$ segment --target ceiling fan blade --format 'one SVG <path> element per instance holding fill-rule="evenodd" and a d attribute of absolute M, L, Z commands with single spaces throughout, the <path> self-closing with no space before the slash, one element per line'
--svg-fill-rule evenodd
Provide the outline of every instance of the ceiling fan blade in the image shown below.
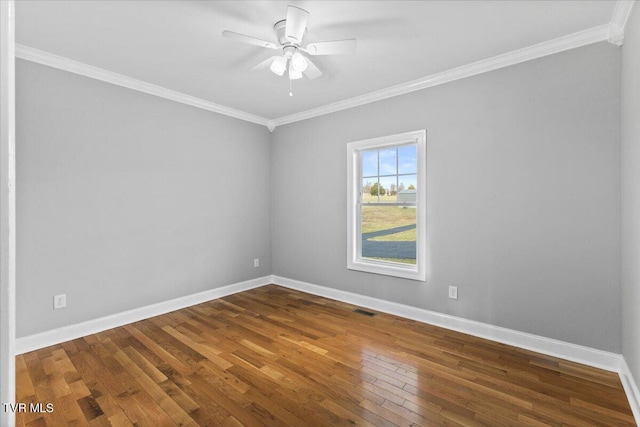
<path fill-rule="evenodd" d="M 311 55 L 322 55 L 345 54 L 350 54 L 355 52 L 357 43 L 356 44 L 356 39 L 345 39 L 347 40 L 327 41 L 323 42 L 311 43 L 303 50 Z"/>
<path fill-rule="evenodd" d="M 273 62 L 279 56 L 271 56 L 271 57 L 265 60 L 250 68 L 249 71 L 253 71 L 262 70 L 270 67 Z"/>
<path fill-rule="evenodd" d="M 272 42 L 265 41 L 260 39 L 237 33 L 228 30 L 222 31 L 222 36 L 225 38 L 258 46 L 273 49 L 277 49 L 280 47 Z"/>
<path fill-rule="evenodd" d="M 319 77 L 323 74 L 317 67 L 309 58 L 305 58 L 307 63 L 307 67 L 306 69 L 303 73 L 311 80 L 312 80 Z"/>
<path fill-rule="evenodd" d="M 287 9 L 285 36 L 288 40 L 294 43 L 300 44 L 304 35 L 309 15 L 309 12 L 303 9 L 290 5 Z"/>

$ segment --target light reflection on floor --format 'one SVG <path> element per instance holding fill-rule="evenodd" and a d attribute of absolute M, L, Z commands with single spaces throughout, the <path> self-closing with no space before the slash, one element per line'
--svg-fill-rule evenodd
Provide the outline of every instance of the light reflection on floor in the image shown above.
<path fill-rule="evenodd" d="M 414 402 L 416 397 L 419 393 L 419 372 L 417 367 L 406 363 L 407 353 L 398 354 L 399 359 L 393 358 L 393 353 L 385 349 L 377 349 L 372 346 L 362 346 L 361 351 L 361 387 L 370 393 L 361 406 L 366 407 L 368 403 L 379 405 L 397 414 L 410 411 L 416 413 L 422 412 L 421 408 Z M 399 358 L 405 360 L 400 362 Z"/>

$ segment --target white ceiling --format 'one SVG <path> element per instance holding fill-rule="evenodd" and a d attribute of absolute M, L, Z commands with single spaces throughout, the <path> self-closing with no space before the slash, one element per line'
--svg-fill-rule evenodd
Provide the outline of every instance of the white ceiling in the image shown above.
<path fill-rule="evenodd" d="M 371 92 L 570 34 L 607 24 L 611 21 L 616 2 L 610 1 L 363 1 L 58 1 L 16 1 L 16 39 L 17 43 L 270 119 L 289 115 Z M 358 40 L 357 54 L 350 56 L 314 57 L 314 61 L 325 74 L 317 80 L 298 80 L 293 82 L 294 97 L 288 97 L 289 81 L 266 70 L 248 71 L 252 66 L 272 55 L 274 51 L 223 39 L 220 33 L 226 29 L 275 42 L 272 25 L 285 17 L 289 3 L 310 11 L 306 42 L 354 38 Z"/>

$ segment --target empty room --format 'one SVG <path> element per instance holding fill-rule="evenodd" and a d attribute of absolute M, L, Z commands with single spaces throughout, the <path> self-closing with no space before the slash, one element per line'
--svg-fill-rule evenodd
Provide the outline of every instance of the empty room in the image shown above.
<path fill-rule="evenodd" d="M 319 1 L 65 0 L 0 2 L 0 426 L 615 426 L 636 426 L 640 421 L 640 10 L 632 0 Z"/>

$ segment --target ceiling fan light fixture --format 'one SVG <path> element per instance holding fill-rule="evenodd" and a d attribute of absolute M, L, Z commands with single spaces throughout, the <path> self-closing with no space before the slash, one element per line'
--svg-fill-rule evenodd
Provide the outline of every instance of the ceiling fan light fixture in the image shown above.
<path fill-rule="evenodd" d="M 305 77 L 311 80 L 321 77 L 323 73 L 314 63 L 312 58 L 317 55 L 333 55 L 355 53 L 356 39 L 350 39 L 302 43 L 307 32 L 307 25 L 309 17 L 309 12 L 296 6 L 288 5 L 286 18 L 276 22 L 273 27 L 277 42 L 268 41 L 227 30 L 222 32 L 222 37 L 232 40 L 274 50 L 281 50 L 281 54 L 268 58 L 251 68 L 251 70 L 262 70 L 268 67 L 276 76 L 284 76 L 287 72 L 290 85 L 292 81 Z M 292 91 L 290 87 L 290 96 L 292 96 Z"/>
<path fill-rule="evenodd" d="M 289 69 L 289 78 L 290 80 L 294 80 L 301 79 L 303 76 L 302 72 L 300 71 L 295 70 L 293 66 L 290 66 Z"/>
<path fill-rule="evenodd" d="M 279 76 L 283 76 L 287 68 L 287 60 L 284 56 L 280 56 L 276 58 L 275 58 L 273 62 L 270 67 L 270 70 L 275 74 Z"/>
<path fill-rule="evenodd" d="M 292 55 L 291 60 L 291 62 L 290 67 L 294 69 L 296 72 L 300 73 L 304 72 L 307 68 L 308 65 L 306 60 L 303 55 L 298 52 L 296 52 Z"/>

